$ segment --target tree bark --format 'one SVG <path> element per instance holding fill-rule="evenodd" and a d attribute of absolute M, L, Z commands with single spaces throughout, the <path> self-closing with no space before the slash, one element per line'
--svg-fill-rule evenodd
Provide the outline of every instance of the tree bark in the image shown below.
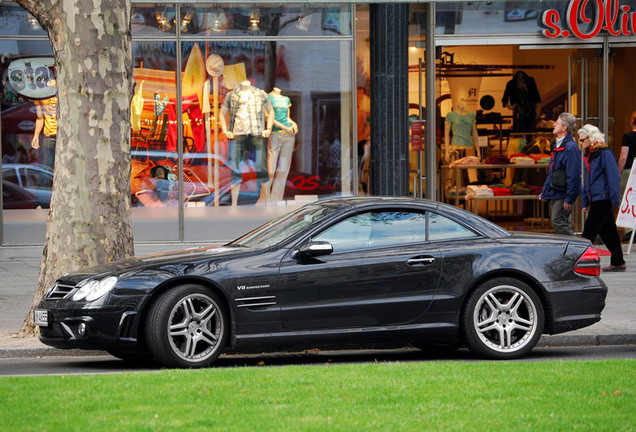
<path fill-rule="evenodd" d="M 130 105 L 132 90 L 132 62 L 130 21 L 131 7 L 130 0 L 106 0 L 89 2 L 80 0 L 15 0 L 36 18 L 48 33 L 55 57 L 58 98 L 58 119 L 53 190 L 47 224 L 46 239 L 34 303 L 34 307 L 59 276 L 86 266 L 104 263 L 132 256 L 134 252 L 130 208 Z M 20 332 L 24 336 L 34 334 L 35 328 L 30 310 Z"/>

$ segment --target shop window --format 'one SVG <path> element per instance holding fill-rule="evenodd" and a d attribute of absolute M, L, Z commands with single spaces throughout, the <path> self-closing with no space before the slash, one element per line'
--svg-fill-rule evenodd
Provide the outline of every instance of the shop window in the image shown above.
<path fill-rule="evenodd" d="M 177 23 L 176 9 L 174 5 L 133 5 L 131 13 L 131 29 L 133 37 L 156 37 L 163 38 L 176 35 Z"/>
<path fill-rule="evenodd" d="M 307 4 L 278 6 L 266 5 L 251 5 L 242 8 L 217 6 L 187 7 L 182 8 L 179 23 L 181 35 L 206 36 L 220 36 L 249 37 L 274 36 L 290 37 L 307 36 L 340 36 L 352 34 L 350 5 L 314 6 Z"/>

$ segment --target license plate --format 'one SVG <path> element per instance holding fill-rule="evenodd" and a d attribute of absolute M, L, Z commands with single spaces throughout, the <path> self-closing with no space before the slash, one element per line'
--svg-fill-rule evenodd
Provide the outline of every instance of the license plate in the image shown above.
<path fill-rule="evenodd" d="M 49 325 L 49 317 L 48 310 L 34 310 L 34 323 L 39 326 L 45 326 L 45 327 Z"/>

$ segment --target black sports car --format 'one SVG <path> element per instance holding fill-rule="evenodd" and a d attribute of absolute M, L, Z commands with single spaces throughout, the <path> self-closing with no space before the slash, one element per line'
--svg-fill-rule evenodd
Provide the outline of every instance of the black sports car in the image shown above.
<path fill-rule="evenodd" d="M 600 320 L 608 289 L 600 278 L 600 256 L 586 239 L 548 235 L 513 234 L 476 215 L 442 203 L 404 198 L 349 198 L 310 203 L 221 247 L 200 248 L 127 260 L 60 277 L 33 312 L 45 344 L 60 348 L 102 349 L 124 359 L 151 355 L 162 364 L 173 367 L 201 367 L 210 365 L 222 352 L 273 348 L 373 342 L 409 343 L 422 348 L 467 346 L 475 355 L 498 359 L 518 358 L 532 350 L 542 333 L 555 334 L 588 326 Z"/>

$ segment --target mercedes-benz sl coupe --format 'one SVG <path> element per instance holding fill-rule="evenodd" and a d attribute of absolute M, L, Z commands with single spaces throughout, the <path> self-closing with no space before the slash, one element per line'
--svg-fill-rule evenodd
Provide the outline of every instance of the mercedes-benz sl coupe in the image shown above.
<path fill-rule="evenodd" d="M 403 343 L 426 349 L 466 346 L 479 358 L 510 359 L 526 355 L 544 334 L 555 334 L 588 326 L 600 320 L 608 288 L 600 278 L 600 256 L 586 239 L 551 235 L 511 233 L 472 213 L 434 201 L 399 198 L 342 198 L 309 203 L 223 246 L 201 248 L 125 260 L 61 276 L 33 311 L 42 342 L 53 347 L 105 350 L 119 358 L 152 357 L 167 367 L 208 367 L 223 352 L 383 342 Z"/>

